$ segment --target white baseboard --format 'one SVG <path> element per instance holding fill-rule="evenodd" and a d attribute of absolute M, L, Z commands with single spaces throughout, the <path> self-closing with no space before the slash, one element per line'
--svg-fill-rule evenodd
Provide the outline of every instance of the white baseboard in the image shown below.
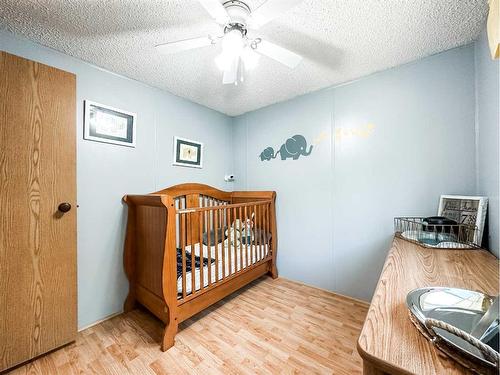
<path fill-rule="evenodd" d="M 114 313 L 107 316 L 95 322 L 83 327 L 78 328 L 78 332 L 80 332 L 97 325 L 103 322 L 113 318 L 119 315 L 123 314 L 123 311 L 119 311 L 119 312 Z"/>

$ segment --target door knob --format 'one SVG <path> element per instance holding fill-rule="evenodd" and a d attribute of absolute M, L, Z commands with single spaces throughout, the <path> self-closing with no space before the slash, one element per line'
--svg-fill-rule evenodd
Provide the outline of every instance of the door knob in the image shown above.
<path fill-rule="evenodd" d="M 71 204 L 66 202 L 62 202 L 64 203 L 59 204 L 58 209 L 60 212 L 65 213 L 71 210 Z"/>

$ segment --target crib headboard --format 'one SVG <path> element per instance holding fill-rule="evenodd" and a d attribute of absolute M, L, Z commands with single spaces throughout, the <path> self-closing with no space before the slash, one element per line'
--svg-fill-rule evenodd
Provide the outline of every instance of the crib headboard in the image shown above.
<path fill-rule="evenodd" d="M 208 185 L 196 183 L 185 183 L 162 189 L 150 195 L 170 196 L 173 200 L 175 209 L 179 210 L 206 207 L 221 206 L 229 204 L 244 203 L 265 200 L 274 200 L 276 194 L 272 191 L 242 191 L 228 192 L 217 189 Z M 195 227 L 187 238 L 198 238 L 199 234 Z"/>
<path fill-rule="evenodd" d="M 217 189 L 208 185 L 196 183 L 186 183 L 177 185 L 157 191 L 151 195 L 167 195 L 171 197 L 181 205 L 175 208 L 182 209 L 213 206 L 225 204 L 244 203 L 253 201 L 268 200 L 274 200 L 276 193 L 273 191 L 240 191 L 228 192 Z"/>
<path fill-rule="evenodd" d="M 152 194 L 164 195 L 168 195 L 175 199 L 183 198 L 187 200 L 189 204 L 199 204 L 195 198 L 201 196 L 209 197 L 215 200 L 230 202 L 231 200 L 231 193 L 220 190 L 207 185 L 195 183 L 188 183 L 184 184 L 175 185 L 171 187 L 163 189 Z"/>

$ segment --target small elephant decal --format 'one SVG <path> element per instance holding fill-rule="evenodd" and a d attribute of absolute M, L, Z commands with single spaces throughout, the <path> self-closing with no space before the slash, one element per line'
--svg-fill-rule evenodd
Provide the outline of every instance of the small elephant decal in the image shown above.
<path fill-rule="evenodd" d="M 277 154 L 275 156 L 274 151 L 274 150 L 272 147 L 268 147 L 262 151 L 260 155 L 261 161 L 269 161 L 272 159 L 276 158 Z"/>
<path fill-rule="evenodd" d="M 273 147 L 268 147 L 263 150 L 259 156 L 262 161 L 269 161 L 275 158 L 280 154 L 282 160 L 286 160 L 287 158 L 291 158 L 296 161 L 300 156 L 308 156 L 312 153 L 313 146 L 311 145 L 307 151 L 307 142 L 304 136 L 300 135 L 295 135 L 292 137 L 287 139 L 285 143 L 281 146 L 279 150 L 275 153 Z"/>
<path fill-rule="evenodd" d="M 306 152 L 307 146 L 307 142 L 304 136 L 300 135 L 295 135 L 287 140 L 281 147 L 277 153 L 279 152 L 281 156 L 281 160 L 285 160 L 288 158 L 293 158 L 293 160 L 297 160 L 301 156 L 309 156 L 311 153 L 313 148 L 312 144 Z"/>

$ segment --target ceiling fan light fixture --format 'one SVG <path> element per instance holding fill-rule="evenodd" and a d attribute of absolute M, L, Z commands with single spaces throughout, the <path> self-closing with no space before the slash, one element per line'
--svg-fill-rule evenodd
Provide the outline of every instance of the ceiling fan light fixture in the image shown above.
<path fill-rule="evenodd" d="M 300 55 L 280 46 L 259 38 L 249 39 L 247 35 L 249 27 L 253 29 L 257 29 L 292 8 L 303 0 L 267 0 L 263 4 L 253 11 L 243 0 L 197 0 L 223 29 L 224 35 L 214 37 L 210 35 L 201 37 L 160 44 L 155 47 L 164 54 L 171 54 L 218 44 L 218 40 L 221 40 L 222 53 L 214 58 L 216 66 L 223 71 L 223 84 L 237 84 L 239 80 L 244 81 L 244 72 L 254 69 L 258 64 L 261 54 L 293 69 L 303 60 Z"/>
<path fill-rule="evenodd" d="M 222 46 L 223 54 L 230 54 L 234 56 L 240 54 L 242 49 L 244 48 L 244 42 L 243 35 L 241 31 L 237 29 L 233 29 L 225 34 L 222 40 Z"/>
<path fill-rule="evenodd" d="M 230 31 L 225 34 L 222 40 L 222 52 L 215 58 L 215 62 L 217 66 L 220 70 L 225 71 L 233 62 L 235 58 L 239 58 L 242 54 L 245 48 L 245 43 L 242 32 L 238 28 Z"/>

